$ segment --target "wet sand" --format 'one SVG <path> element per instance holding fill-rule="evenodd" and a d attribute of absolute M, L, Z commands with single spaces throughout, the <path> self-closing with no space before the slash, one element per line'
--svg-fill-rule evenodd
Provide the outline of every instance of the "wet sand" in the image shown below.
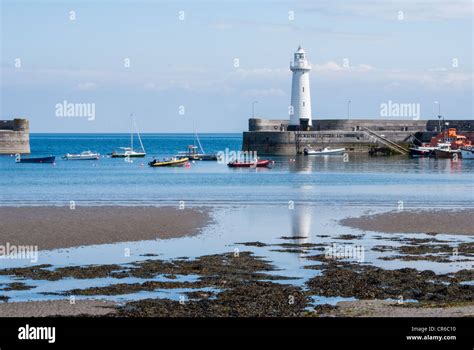
<path fill-rule="evenodd" d="M 412 306 L 407 303 L 404 305 L 393 301 L 377 300 L 358 300 L 356 301 L 348 301 L 338 302 L 335 309 L 328 312 L 320 314 L 320 316 L 355 317 L 474 317 L 474 304 L 458 306 L 440 307 L 420 307 Z"/>
<path fill-rule="evenodd" d="M 442 307 L 421 307 L 401 305 L 394 301 L 376 300 L 358 300 L 356 301 L 345 301 L 337 303 L 336 307 L 320 312 L 316 312 L 318 317 L 474 317 L 474 304 L 466 305 Z M 108 301 L 91 299 L 83 300 L 76 300 L 72 306 L 67 298 L 66 300 L 35 301 L 27 302 L 0 303 L 0 317 L 40 317 L 63 316 L 98 316 L 113 315 L 124 317 L 118 313 L 117 304 Z M 314 316 L 313 312 L 307 312 L 298 316 L 303 317 Z M 170 309 L 178 308 L 178 306 L 173 304 Z M 204 317 L 210 315 L 200 315 Z"/>
<path fill-rule="evenodd" d="M 449 210 L 445 209 L 421 210 L 412 210 L 406 209 L 403 211 L 397 211 L 372 215 L 368 215 L 357 218 L 346 218 L 340 221 L 341 224 L 347 226 L 367 231 L 375 231 L 389 233 L 416 233 L 441 234 L 474 235 L 474 227 L 473 223 L 474 213 L 474 209 L 469 209 Z"/>
<path fill-rule="evenodd" d="M 70 303 L 69 299 L 63 300 L 38 301 L 5 303 L 0 303 L 0 317 L 36 317 L 59 316 L 75 316 L 82 315 L 97 316 L 115 313 L 115 303 L 102 300 L 75 300 L 74 304 Z"/>
<path fill-rule="evenodd" d="M 88 245 L 132 241 L 174 238 L 199 233 L 200 229 L 206 226 L 210 220 L 209 210 L 204 208 L 187 208 L 182 210 L 172 207 L 121 207 L 117 206 L 77 207 L 73 210 L 68 207 L 0 207 L 0 244 L 38 246 L 38 250 L 47 250 Z"/>

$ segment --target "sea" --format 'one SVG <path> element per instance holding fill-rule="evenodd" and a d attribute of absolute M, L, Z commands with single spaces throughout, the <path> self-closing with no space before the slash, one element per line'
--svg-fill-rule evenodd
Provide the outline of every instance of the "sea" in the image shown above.
<path fill-rule="evenodd" d="M 206 161 L 191 163 L 190 167 L 152 168 L 146 164 L 153 159 L 172 156 L 196 143 L 194 134 L 143 134 L 142 139 L 147 154 L 146 158 L 134 158 L 131 163 L 122 158 L 109 158 L 108 153 L 130 145 L 130 134 L 31 134 L 31 157 L 56 155 L 56 164 L 16 164 L 13 156 L 0 156 L 0 205 L 64 205 L 72 201 L 82 205 L 151 205 L 176 204 L 182 200 L 188 205 L 244 204 L 264 204 L 286 205 L 290 202 L 308 205 L 340 206 L 349 205 L 372 206 L 397 206 L 400 201 L 406 206 L 471 206 L 474 193 L 473 188 L 474 161 L 460 160 L 412 159 L 403 156 L 385 157 L 351 156 L 346 160 L 341 156 L 325 156 L 269 157 L 275 161 L 274 168 L 240 169 L 228 168 L 225 162 L 214 162 Z M 223 152 L 239 152 L 242 148 L 242 134 L 200 134 L 199 139 L 206 153 Z M 67 161 L 60 158 L 67 153 L 79 153 L 85 150 L 97 151 L 102 155 L 99 161 Z"/>
<path fill-rule="evenodd" d="M 406 156 L 372 157 L 366 155 L 332 156 L 312 156 L 264 157 L 274 161 L 273 168 L 239 169 L 229 168 L 225 162 L 199 161 L 191 162 L 189 167 L 153 168 L 146 164 L 153 159 L 169 157 L 196 143 L 195 134 L 142 134 L 142 140 L 148 156 L 129 160 L 108 156 L 112 151 L 130 145 L 130 134 L 34 134 L 30 134 L 31 156 L 56 156 L 56 164 L 17 164 L 13 155 L 0 156 L 0 206 L 32 206 L 45 205 L 68 206 L 73 202 L 76 207 L 97 205 L 203 207 L 211 208 L 212 223 L 193 236 L 172 239 L 108 244 L 41 251 L 38 263 L 62 266 L 115 263 L 124 264 L 147 259 L 149 254 L 157 254 L 161 260 L 185 256 L 192 258 L 203 255 L 249 250 L 269 260 L 280 270 L 275 273 L 297 279 L 281 281 L 300 285 L 321 271 L 303 268 L 313 263 L 300 254 L 274 251 L 274 247 L 251 247 L 239 243 L 259 241 L 268 244 L 285 243 L 281 236 L 307 237 L 303 242 L 334 244 L 338 235 L 360 235 L 349 244 L 364 246 L 364 262 L 390 269 L 408 267 L 444 273 L 472 267 L 472 258 L 447 263 L 379 259 L 394 252 L 378 252 L 371 249 L 374 245 L 392 244 L 393 234 L 365 231 L 342 226 L 338 222 L 342 218 L 400 210 L 443 208 L 456 209 L 473 207 L 474 191 L 474 160 L 412 159 Z M 49 294 L 75 288 L 82 288 L 128 282 L 123 280 L 97 279 L 47 281 L 29 280 L 21 281 L 35 287 L 29 290 L 0 292 L 15 301 L 55 299 L 62 297 Z M 206 153 L 240 151 L 242 147 L 242 134 L 199 134 L 199 139 Z M 184 290 L 157 290 L 116 296 L 97 296 L 119 302 L 152 297 L 179 299 Z M 60 158 L 67 153 L 79 153 L 86 150 L 98 152 L 102 155 L 98 161 L 68 161 Z M 19 259 L 0 260 L 1 267 L 30 266 L 35 263 Z M 473 240 L 468 236 L 457 236 L 440 233 L 437 238 L 456 243 Z M 315 297 L 315 304 L 334 303 L 346 299 Z M 0 276 L 0 285 L 17 281 L 11 276 Z M 396 235 L 405 238 L 431 236 L 413 233 Z"/>

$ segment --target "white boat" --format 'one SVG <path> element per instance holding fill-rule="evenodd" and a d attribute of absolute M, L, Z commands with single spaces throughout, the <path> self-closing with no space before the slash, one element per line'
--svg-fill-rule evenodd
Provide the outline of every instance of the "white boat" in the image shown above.
<path fill-rule="evenodd" d="M 70 154 L 68 153 L 63 156 L 63 159 L 70 160 L 98 160 L 100 156 L 100 154 L 89 151 L 85 151 L 78 154 Z"/>
<path fill-rule="evenodd" d="M 132 126 L 131 134 L 130 139 L 130 147 L 120 147 L 120 151 L 113 151 L 112 155 L 110 155 L 114 158 L 120 158 L 141 157 L 145 157 L 146 153 L 137 127 L 135 122 L 134 121 L 133 116 L 131 116 Z M 134 143 L 133 130 L 135 127 L 136 131 L 141 148 L 141 151 L 136 151 L 133 149 Z"/>
<path fill-rule="evenodd" d="M 146 153 L 144 152 L 139 152 L 135 151 L 130 147 L 120 147 L 119 149 L 122 151 L 115 151 L 112 153 L 112 157 L 115 158 L 137 157 L 145 157 Z"/>
<path fill-rule="evenodd" d="M 345 148 L 331 149 L 328 147 L 324 147 L 326 148 L 318 150 L 308 149 L 304 149 L 304 154 L 307 155 L 341 155 L 345 152 Z"/>
<path fill-rule="evenodd" d="M 470 147 L 472 148 L 461 148 L 461 158 L 464 159 L 474 159 L 474 148 Z"/>

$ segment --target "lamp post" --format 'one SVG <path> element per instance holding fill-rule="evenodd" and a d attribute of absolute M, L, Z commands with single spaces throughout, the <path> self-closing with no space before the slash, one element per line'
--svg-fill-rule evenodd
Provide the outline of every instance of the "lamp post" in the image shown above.
<path fill-rule="evenodd" d="M 255 116 L 255 112 L 254 114 L 255 108 L 255 104 L 259 102 L 257 101 L 253 101 L 252 104 L 252 118 L 256 117 Z"/>
<path fill-rule="evenodd" d="M 440 106 L 440 102 L 438 101 L 436 101 L 433 103 L 438 105 L 438 112 L 439 126 L 439 130 L 441 133 L 441 119 Z"/>
<path fill-rule="evenodd" d="M 350 115 L 350 108 L 351 100 L 348 100 L 347 103 L 347 118 L 349 121 Z"/>

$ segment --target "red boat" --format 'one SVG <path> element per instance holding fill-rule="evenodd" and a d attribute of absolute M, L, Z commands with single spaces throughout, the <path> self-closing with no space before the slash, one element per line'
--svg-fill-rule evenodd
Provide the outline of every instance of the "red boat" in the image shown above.
<path fill-rule="evenodd" d="M 245 168 L 264 167 L 268 167 L 272 161 L 268 160 L 259 160 L 256 162 L 244 162 L 234 161 L 227 164 L 229 167 L 238 168 Z"/>

